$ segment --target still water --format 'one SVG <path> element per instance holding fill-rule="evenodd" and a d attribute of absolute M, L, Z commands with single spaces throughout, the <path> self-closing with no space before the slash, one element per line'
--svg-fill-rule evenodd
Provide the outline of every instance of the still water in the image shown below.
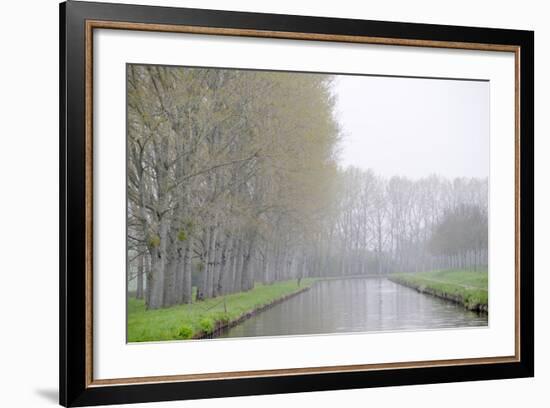
<path fill-rule="evenodd" d="M 358 279 L 339 279 L 319 281 L 309 290 L 260 313 L 219 335 L 220 338 L 237 337 L 291 335 L 378 331 L 429 329 L 479 326 L 486 326 L 488 322 L 487 315 L 481 315 L 467 310 L 461 306 L 432 296 L 419 293 L 417 291 L 382 278 L 362 278 Z"/>

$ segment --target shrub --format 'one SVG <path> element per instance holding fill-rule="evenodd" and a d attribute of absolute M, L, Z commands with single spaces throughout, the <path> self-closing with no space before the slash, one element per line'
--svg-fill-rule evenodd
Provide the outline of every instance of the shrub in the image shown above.
<path fill-rule="evenodd" d="M 180 327 L 177 333 L 177 336 L 178 338 L 187 339 L 191 338 L 193 335 L 193 329 L 189 324 L 188 326 L 187 324 Z"/>
<path fill-rule="evenodd" d="M 213 332 L 215 325 L 214 320 L 210 318 L 204 317 L 199 322 L 199 326 L 202 331 L 207 334 L 209 334 Z"/>
<path fill-rule="evenodd" d="M 215 320 L 219 321 L 225 324 L 229 323 L 230 319 L 230 317 L 229 313 L 223 312 L 221 312 L 215 315 Z"/>

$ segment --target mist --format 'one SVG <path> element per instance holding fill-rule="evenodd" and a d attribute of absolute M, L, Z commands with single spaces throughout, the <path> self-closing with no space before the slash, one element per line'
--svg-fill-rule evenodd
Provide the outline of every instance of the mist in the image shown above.
<path fill-rule="evenodd" d="M 343 138 L 340 148 L 339 163 L 344 168 L 352 166 L 364 169 L 372 169 L 383 176 L 390 177 L 395 175 L 417 178 L 435 174 L 448 178 L 463 177 L 488 177 L 489 173 L 490 85 L 488 81 L 476 81 L 340 75 L 335 77 L 333 88 L 336 98 L 336 114 L 342 130 Z"/>

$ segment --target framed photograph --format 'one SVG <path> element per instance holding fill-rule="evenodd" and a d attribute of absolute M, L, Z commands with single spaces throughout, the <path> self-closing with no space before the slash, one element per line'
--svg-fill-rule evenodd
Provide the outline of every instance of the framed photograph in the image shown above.
<path fill-rule="evenodd" d="M 534 170 L 534 33 L 527 31 L 67 1 L 60 6 L 60 220 L 60 404 L 78 406 L 523 377 L 534 376 Z"/>

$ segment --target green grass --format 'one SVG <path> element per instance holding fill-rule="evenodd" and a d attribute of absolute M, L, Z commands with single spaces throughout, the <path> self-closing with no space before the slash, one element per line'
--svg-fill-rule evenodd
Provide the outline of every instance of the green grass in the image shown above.
<path fill-rule="evenodd" d="M 464 270 L 445 270 L 428 272 L 395 274 L 391 276 L 391 280 L 414 288 L 424 293 L 427 293 L 447 299 L 451 299 L 462 304 L 467 308 L 471 310 L 480 310 L 487 311 L 488 303 L 488 274 L 486 269 L 478 271 Z"/>
<path fill-rule="evenodd" d="M 225 296 L 226 312 L 224 308 L 224 297 L 219 297 L 198 302 L 192 304 L 180 305 L 164 309 L 146 311 L 144 301 L 129 296 L 127 308 L 128 314 L 127 324 L 128 342 L 160 341 L 189 339 L 201 334 L 210 334 L 219 326 L 238 319 L 245 314 L 267 305 L 283 297 L 311 286 L 317 280 L 312 278 L 306 278 L 301 280 L 299 287 L 296 280 L 267 284 L 256 284 L 254 289 Z"/>

